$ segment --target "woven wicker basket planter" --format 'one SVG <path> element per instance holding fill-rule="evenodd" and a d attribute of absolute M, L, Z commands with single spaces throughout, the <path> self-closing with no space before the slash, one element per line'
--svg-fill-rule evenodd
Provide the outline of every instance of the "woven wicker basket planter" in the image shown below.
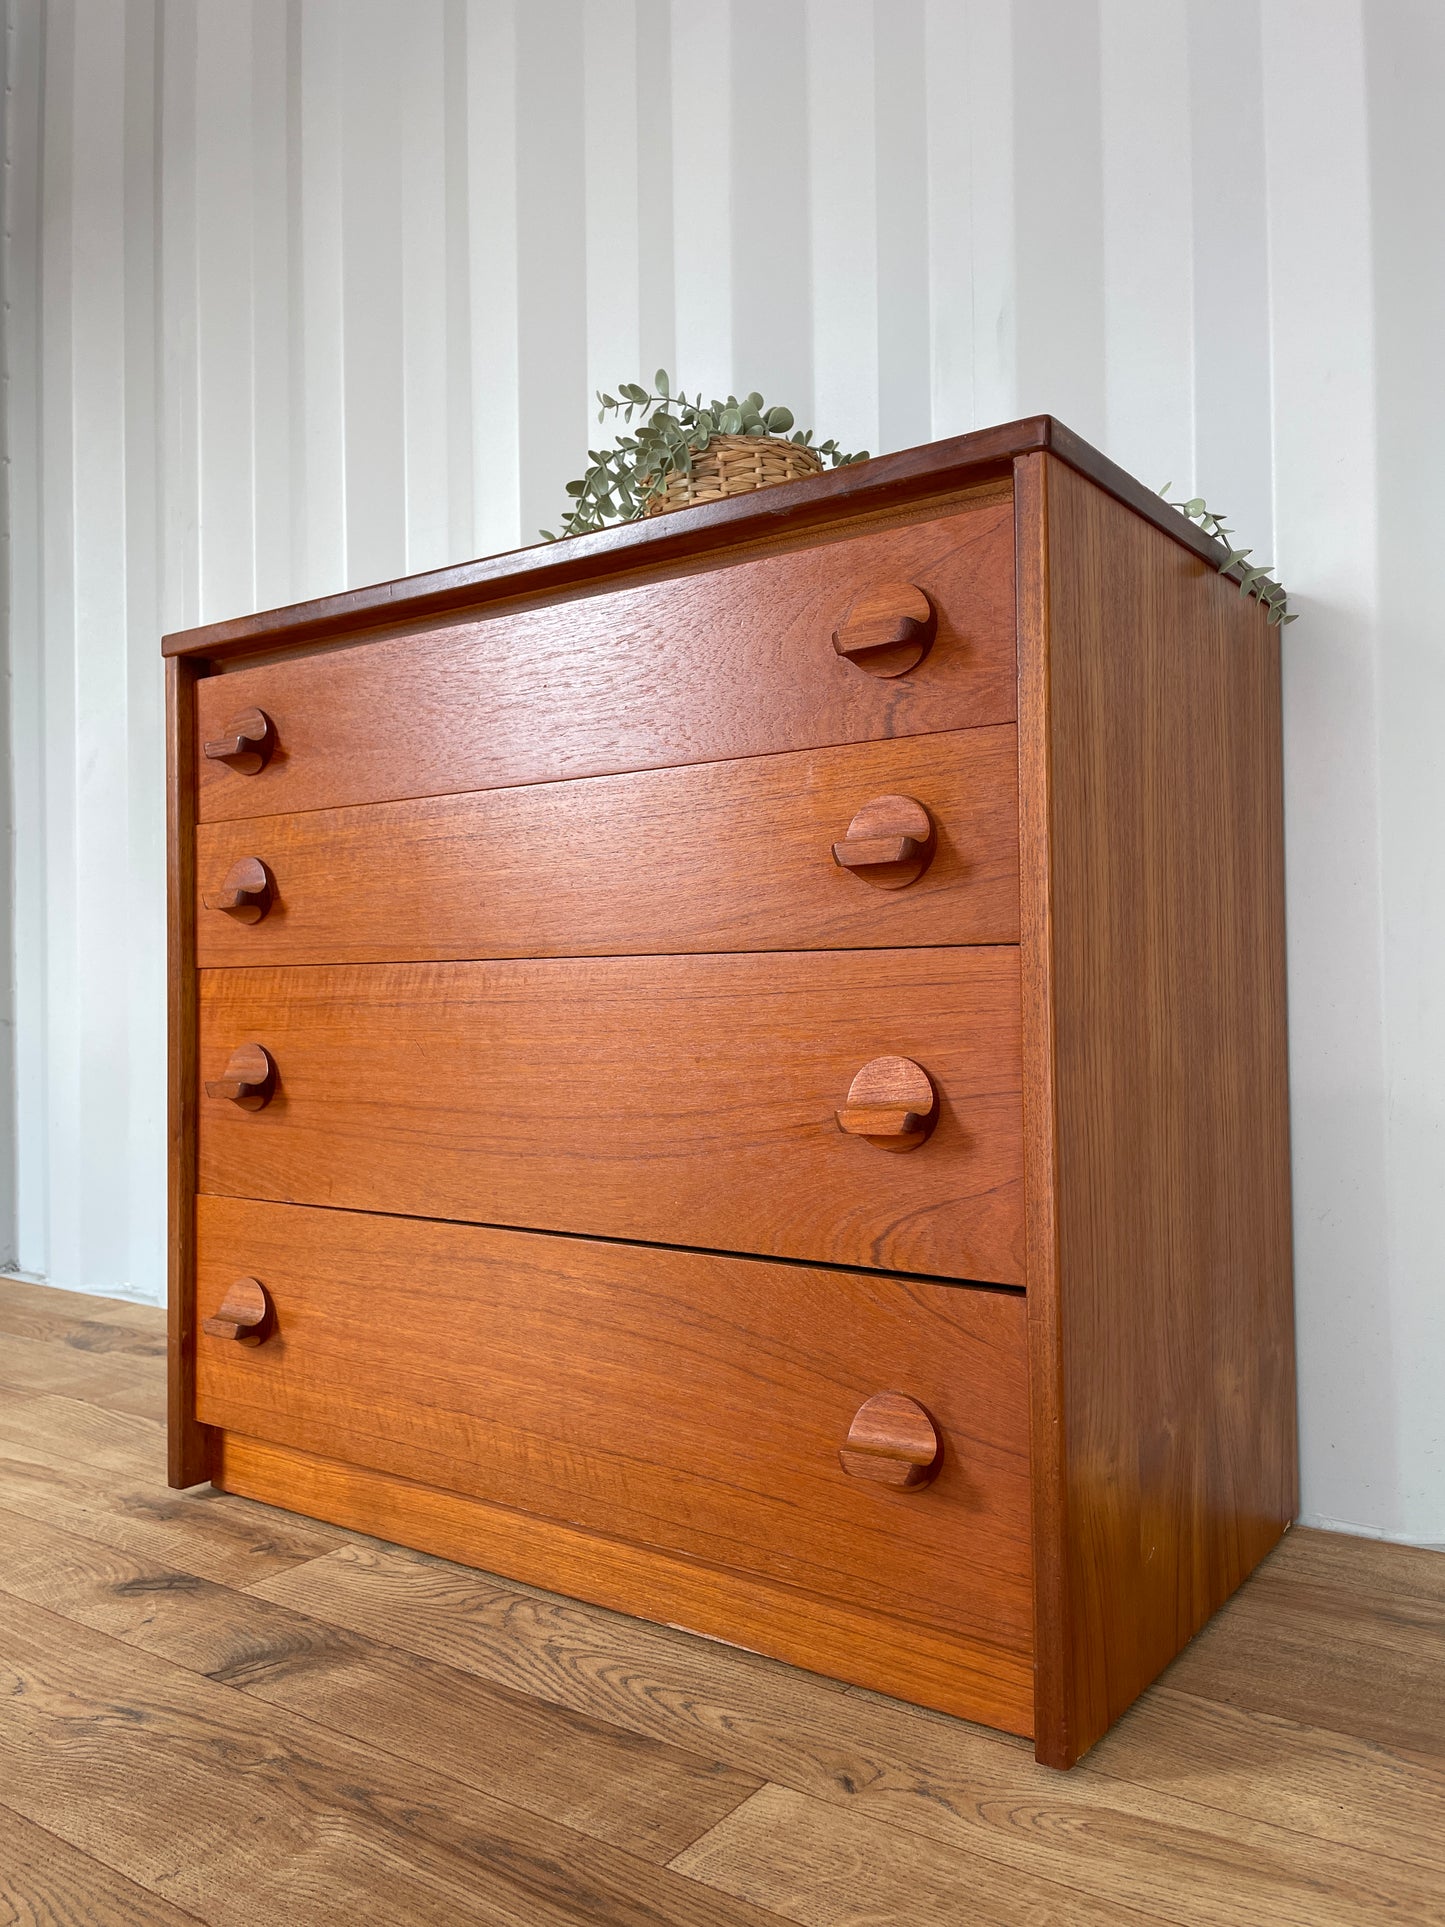
<path fill-rule="evenodd" d="M 691 474 L 673 474 L 644 511 L 650 517 L 701 502 L 715 501 L 822 472 L 824 463 L 814 450 L 782 438 L 720 435 L 712 437 L 706 449 L 693 457 Z"/>

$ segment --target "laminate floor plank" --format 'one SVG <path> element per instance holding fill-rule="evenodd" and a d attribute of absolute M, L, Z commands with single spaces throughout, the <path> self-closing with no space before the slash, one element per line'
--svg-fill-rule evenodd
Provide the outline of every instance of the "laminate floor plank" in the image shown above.
<path fill-rule="evenodd" d="M 353 1927 L 358 1920 L 394 1920 L 412 1927 L 577 1927 L 765 1927 L 769 1914 L 414 1765 L 401 1763 L 303 1719 L 0 1593 L 0 1786 L 11 1809 L 215 1927 L 253 1927 L 260 1922 L 305 1922 L 307 1927 Z"/>
<path fill-rule="evenodd" d="M 1306 1725 L 1184 1693 L 1165 1681 L 1146 1694 L 1081 1762 L 1076 1772 L 1159 1788 L 1198 1805 L 1249 1818 L 1265 1813 L 1271 1824 L 1432 1869 L 1445 1891 L 1445 1760 L 1400 1751 L 1325 1728 Z"/>
<path fill-rule="evenodd" d="M 760 1781 L 701 1755 L 633 1734 L 278 1606 L 0 1509 L 0 1590 L 370 1745 L 662 1865 L 758 1788 Z"/>
<path fill-rule="evenodd" d="M 352 1547 L 259 1583 L 255 1590 L 312 1614 L 653 1737 L 712 1749 L 741 1772 L 981 1858 L 1106 1902 L 1126 1895 L 1130 1906 L 1188 1926 L 1356 1927 L 1374 1917 L 1387 1894 L 1398 1922 L 1445 1923 L 1445 1902 L 1434 1870 L 1272 1823 L 1269 1784 L 1256 1782 L 1253 1809 L 1243 1814 L 1193 1802 L 1160 1787 L 1038 1767 L 1020 1742 L 873 1695 L 844 1690 L 777 1664 L 394 1549 Z"/>
<path fill-rule="evenodd" d="M 166 1314 L 163 1307 L 143 1304 L 137 1301 L 72 1291 L 7 1275 L 0 1275 L 0 1305 L 12 1313 L 31 1312 L 38 1316 L 109 1322 L 138 1320 L 138 1328 L 165 1332 Z"/>
<path fill-rule="evenodd" d="M 31 1395 L 0 1391 L 0 1439 L 44 1450 L 70 1462 L 165 1483 L 165 1429 L 162 1423 L 91 1404 L 75 1397 L 50 1394 Z"/>
<path fill-rule="evenodd" d="M 163 1357 L 131 1355 L 117 1352 L 95 1353 L 69 1345 L 56 1338 L 38 1338 L 9 1333 L 0 1338 L 0 1388 L 34 1394 L 57 1394 L 78 1397 L 100 1405 L 140 1397 L 149 1407 L 157 1392 L 164 1396 L 165 1368 Z"/>
<path fill-rule="evenodd" d="M 204 1488 L 178 1494 L 159 1483 L 82 1464 L 0 1437 L 0 1507 L 237 1588 L 355 1542 L 355 1535 Z"/>
<path fill-rule="evenodd" d="M 1297 1528 L 1158 1683 L 1068 1776 L 1036 1767 L 1026 1743 L 668 1629 L 645 1624 L 204 1488 L 177 1494 L 164 1485 L 160 1311 L 0 1278 L 0 1919 L 42 1927 L 292 1927 L 367 1920 L 517 1927 L 766 1927 L 1105 1927 L 1445 1927 L 1445 1556 Z"/>
<path fill-rule="evenodd" d="M 194 1927 L 198 1917 L 146 1891 L 42 1828 L 33 1825 L 0 1803 L 0 1921 L 7 1927 Z"/>
<path fill-rule="evenodd" d="M 1445 1608 L 1432 1567 L 1440 1555 L 1411 1548 L 1383 1548 L 1408 1555 L 1376 1564 L 1374 1585 L 1368 1584 L 1357 1540 L 1324 1534 L 1331 1547 L 1312 1547 L 1298 1529 L 1284 1541 L 1306 1541 L 1286 1559 L 1271 1560 L 1181 1654 L 1165 1677 L 1176 1690 L 1298 1724 L 1328 1729 L 1368 1743 L 1445 1759 Z M 1341 1570 L 1338 1584 L 1326 1573 L 1336 1546 Z"/>
<path fill-rule="evenodd" d="M 990 1863 L 874 1818 L 861 1818 L 791 1790 L 768 1785 L 672 1862 L 675 1869 L 736 1898 L 746 1898 L 803 1927 L 963 1927 L 1140 1927 L 1149 1927 L 1161 1918 L 1113 1898 L 1102 1901 L 1060 1885 Z"/>
<path fill-rule="evenodd" d="M 123 1318 L 107 1319 L 78 1316 L 15 1304 L 4 1294 L 0 1294 L 0 1354 L 11 1337 L 23 1337 L 39 1342 L 64 1345 L 70 1349 L 99 1354 L 114 1353 L 132 1357 L 165 1358 L 165 1324 L 157 1330 L 149 1317 L 141 1325 Z"/>

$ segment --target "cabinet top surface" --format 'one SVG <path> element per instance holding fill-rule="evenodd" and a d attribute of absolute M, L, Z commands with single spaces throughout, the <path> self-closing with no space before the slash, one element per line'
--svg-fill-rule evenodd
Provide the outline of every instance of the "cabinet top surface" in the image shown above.
<path fill-rule="evenodd" d="M 554 595 L 638 570 L 662 569 L 774 537 L 803 536 L 869 514 L 900 508 L 1010 475 L 1015 459 L 1047 450 L 1216 566 L 1225 551 L 1149 489 L 1053 418 L 1044 414 L 886 455 L 807 479 L 612 527 L 597 533 L 538 545 L 167 635 L 162 639 L 162 655 L 212 660 L 306 647 L 353 632 L 441 617 L 521 597 Z"/>

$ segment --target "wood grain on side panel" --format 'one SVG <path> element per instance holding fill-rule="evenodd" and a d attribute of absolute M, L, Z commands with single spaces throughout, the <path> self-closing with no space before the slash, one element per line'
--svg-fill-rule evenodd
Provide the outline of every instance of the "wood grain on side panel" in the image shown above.
<path fill-rule="evenodd" d="M 1018 930 L 1017 770 L 1014 728 L 1007 726 L 618 776 L 204 825 L 197 836 L 197 939 L 202 966 L 427 960 L 1017 942 Z M 868 802 L 901 792 L 921 803 L 932 819 L 936 843 L 924 873 L 901 888 L 884 888 L 834 862 L 833 847 Z M 262 915 L 230 909 L 226 883 L 247 860 L 264 865 L 273 885 Z"/>
<path fill-rule="evenodd" d="M 173 658 L 166 663 L 167 745 L 168 1098 L 168 1475 L 171 1485 L 185 1488 L 209 1477 L 209 1432 L 196 1421 L 194 1405 L 194 1358 L 196 1337 L 194 1292 L 198 1027 L 194 921 L 195 873 L 196 662 Z"/>
<path fill-rule="evenodd" d="M 201 1310 L 212 1313 L 243 1272 L 260 1280 L 275 1311 L 274 1331 L 255 1348 L 201 1336 L 198 1407 L 212 1424 L 669 1550 L 1019 1649 L 1031 1643 L 1025 1311 L 1019 1294 L 539 1234 L 206 1197 L 199 1211 Z M 941 1466 L 926 1491 L 896 1491 L 850 1475 L 839 1458 L 861 1405 L 890 1390 L 922 1403 L 941 1440 Z"/>
<path fill-rule="evenodd" d="M 210 821 L 688 764 L 1010 722 L 1016 695 L 1011 501 L 994 499 L 963 512 L 683 575 L 479 618 L 461 615 L 447 627 L 242 669 L 201 684 L 202 739 L 224 743 L 230 722 L 258 707 L 275 725 L 276 746 L 264 768 L 247 775 L 202 754 L 199 758 L 199 816 Z M 926 657 L 906 675 L 878 675 L 838 654 L 832 637 L 858 594 L 900 578 L 926 590 L 936 612 L 936 631 Z"/>
<path fill-rule="evenodd" d="M 1029 1655 L 767 1581 L 400 1478 L 224 1431 L 219 1436 L 215 1483 L 222 1489 L 635 1616 L 702 1634 L 838 1679 L 1028 1737 L 1032 1735 L 1033 1668 Z"/>
<path fill-rule="evenodd" d="M 1297 1507 L 1284 952 L 1279 642 L 1257 603 L 1067 466 L 1046 456 L 1047 489 L 1032 488 L 1028 513 L 1047 517 L 1047 651 L 1041 660 L 1030 645 L 1022 768 L 1036 771 L 1047 717 L 1048 871 L 1035 832 L 1023 845 L 1025 943 L 1046 946 L 1052 1005 L 1057 1269 L 1051 1277 L 1047 1215 L 1032 1220 L 1030 1289 L 1057 1292 L 1057 1323 L 1035 1311 L 1036 1445 L 1055 1422 L 1063 1490 L 1064 1616 L 1039 1632 L 1067 1645 L 1042 1663 L 1041 1679 L 1063 1680 L 1063 1704 L 1041 1709 L 1040 1752 L 1059 1765 L 1083 1752 L 1158 1673 L 1280 1537 Z M 1028 1076 L 1049 1079 L 1045 1029 L 1033 1025 Z M 1029 1178 L 1047 1182 L 1048 1148 L 1034 1132 Z M 1062 1373 L 1061 1408 L 1049 1421 L 1053 1374 Z M 1037 529 L 1020 537 L 1036 554 L 1045 546 Z"/>
<path fill-rule="evenodd" d="M 200 1105 L 200 1182 L 208 1193 L 567 1231 L 1013 1284 L 1023 1282 L 1018 954 L 1014 948 L 965 948 L 204 971 L 201 989 L 201 1077 L 217 1091 Z M 853 1078 L 878 1056 L 905 1056 L 922 1065 L 938 1094 L 938 1121 L 926 1143 L 895 1153 L 839 1126 Z M 228 1101 L 236 1048 L 261 1044 L 274 1067 L 274 1094 L 262 1105 Z"/>

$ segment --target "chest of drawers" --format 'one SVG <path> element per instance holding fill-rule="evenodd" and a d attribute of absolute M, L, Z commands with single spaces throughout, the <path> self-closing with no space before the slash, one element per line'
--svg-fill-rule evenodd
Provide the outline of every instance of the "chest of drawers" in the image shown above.
<path fill-rule="evenodd" d="M 1262 1558 L 1295 1513 L 1278 641 L 1188 523 L 1046 417 L 623 529 L 168 637 L 171 969 L 171 1476 L 261 1498 L 1033 1737 L 1040 1759 L 1067 1766 L 1097 1738 Z"/>

